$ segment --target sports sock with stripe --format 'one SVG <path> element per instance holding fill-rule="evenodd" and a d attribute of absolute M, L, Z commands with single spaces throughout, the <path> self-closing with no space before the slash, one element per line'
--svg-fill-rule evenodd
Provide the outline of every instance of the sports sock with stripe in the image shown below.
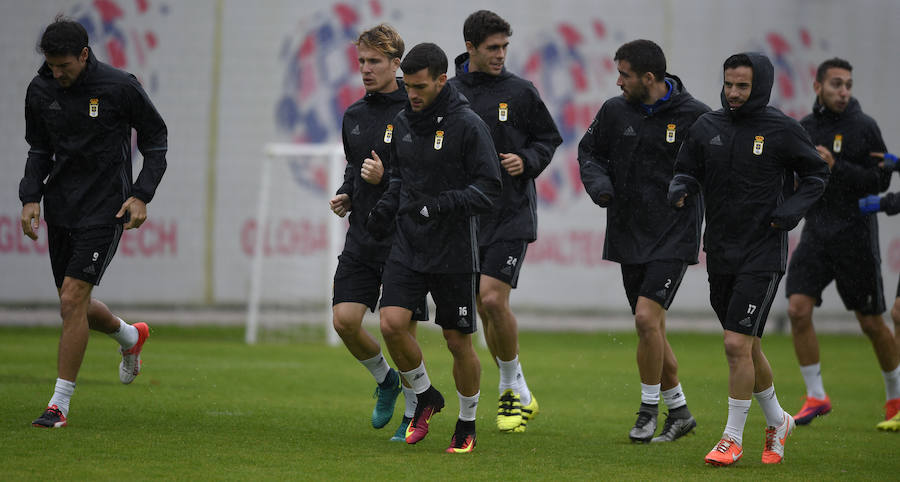
<path fill-rule="evenodd" d="M 385 379 L 390 369 L 388 364 L 381 351 L 373 357 L 365 360 L 360 360 L 360 363 L 364 365 L 371 373 L 377 383 L 382 383 Z"/>
<path fill-rule="evenodd" d="M 416 394 L 424 393 L 431 385 L 424 363 L 423 359 L 419 366 L 407 372 L 400 372 L 403 377 L 409 384 Z"/>
<path fill-rule="evenodd" d="M 480 395 L 480 391 L 469 397 L 463 395 L 457 391 L 459 402 L 459 420 L 466 421 L 475 421 L 476 417 L 477 407 Z"/>
<path fill-rule="evenodd" d="M 661 395 L 665 404 L 668 408 L 670 412 L 676 409 L 686 405 L 686 398 L 683 392 L 681 384 L 680 383 L 671 389 L 661 391 Z"/>

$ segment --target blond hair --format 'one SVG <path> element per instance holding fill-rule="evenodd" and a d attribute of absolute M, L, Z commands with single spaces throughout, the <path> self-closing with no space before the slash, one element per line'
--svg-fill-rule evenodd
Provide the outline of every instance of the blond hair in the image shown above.
<path fill-rule="evenodd" d="M 358 39 L 354 44 L 358 46 L 362 45 L 378 51 L 390 59 L 396 58 L 398 59 L 402 58 L 405 48 L 404 42 L 397 31 L 390 25 L 383 23 L 361 33 Z"/>

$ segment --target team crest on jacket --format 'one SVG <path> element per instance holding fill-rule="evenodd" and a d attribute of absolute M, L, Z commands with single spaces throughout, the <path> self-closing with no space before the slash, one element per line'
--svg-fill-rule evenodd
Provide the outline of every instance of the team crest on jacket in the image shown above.
<path fill-rule="evenodd" d="M 762 136 L 756 136 L 754 141 L 753 148 L 753 154 L 757 155 L 761 155 L 763 151 L 764 141 L 764 137 Z"/>
<path fill-rule="evenodd" d="M 668 124 L 667 126 L 666 137 L 666 142 L 669 143 L 674 143 L 676 139 L 675 132 L 676 134 L 676 125 L 674 124 Z"/>
<path fill-rule="evenodd" d="M 434 149 L 436 150 L 440 150 L 442 148 L 444 132 L 445 131 L 439 130 L 435 133 L 434 145 Z"/>
<path fill-rule="evenodd" d="M 508 117 L 508 104 L 506 103 L 500 103 L 499 106 L 498 113 L 498 117 L 499 121 L 503 122 L 507 121 Z"/>
<path fill-rule="evenodd" d="M 842 148 L 842 137 L 844 137 L 840 134 L 836 134 L 834 138 L 832 151 L 835 153 L 840 153 Z"/>
<path fill-rule="evenodd" d="M 99 98 L 91 98 L 89 102 L 89 113 L 90 117 L 94 118 L 98 117 L 99 113 Z"/>
<path fill-rule="evenodd" d="M 388 124 L 385 131 L 384 135 L 383 142 L 387 144 L 391 143 L 392 138 L 393 126 L 392 124 Z"/>

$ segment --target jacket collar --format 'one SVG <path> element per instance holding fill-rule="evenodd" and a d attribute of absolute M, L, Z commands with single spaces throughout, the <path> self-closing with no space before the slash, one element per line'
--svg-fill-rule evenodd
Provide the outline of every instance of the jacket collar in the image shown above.
<path fill-rule="evenodd" d="M 467 85 L 490 83 L 511 77 L 512 75 L 504 66 L 499 75 L 493 75 L 482 72 L 473 72 L 469 71 L 470 59 L 468 52 L 464 52 L 455 58 L 454 63 L 456 67 L 455 76 L 461 81 Z"/>
<path fill-rule="evenodd" d="M 854 115 L 859 112 L 861 112 L 861 108 L 859 102 L 855 97 L 851 97 L 849 102 L 846 108 L 843 112 L 839 113 L 832 111 L 818 101 L 818 97 L 814 102 L 813 109 L 813 114 L 817 117 L 837 120 Z"/>
<path fill-rule="evenodd" d="M 371 92 L 367 92 L 363 98 L 364 101 L 368 103 L 386 103 L 401 102 L 407 100 L 407 94 L 403 80 L 397 77 L 396 82 L 398 87 L 399 88 L 389 93 Z"/>

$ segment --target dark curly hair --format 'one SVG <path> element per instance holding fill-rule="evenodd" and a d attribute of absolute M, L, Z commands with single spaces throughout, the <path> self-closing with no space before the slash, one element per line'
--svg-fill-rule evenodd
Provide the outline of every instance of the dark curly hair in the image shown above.
<path fill-rule="evenodd" d="M 70 18 L 64 16 L 61 14 L 56 16 L 53 22 L 47 26 L 41 37 L 38 49 L 42 54 L 50 56 L 79 56 L 85 47 L 88 47 L 88 35 L 84 27 L 79 23 Z"/>

